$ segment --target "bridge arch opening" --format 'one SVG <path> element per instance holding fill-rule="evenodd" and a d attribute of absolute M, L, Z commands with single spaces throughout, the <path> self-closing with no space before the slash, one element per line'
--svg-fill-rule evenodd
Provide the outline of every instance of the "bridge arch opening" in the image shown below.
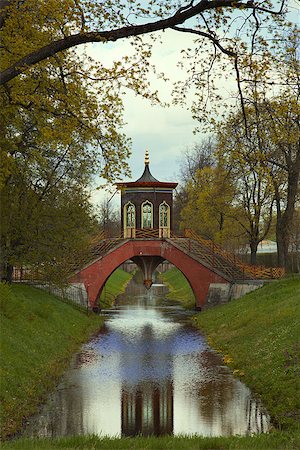
<path fill-rule="evenodd" d="M 131 274 L 123 269 L 123 264 L 114 270 L 108 277 L 104 284 L 100 295 L 95 304 L 101 308 L 99 309 L 106 309 L 112 307 L 117 296 L 123 293 L 128 283 L 131 279 Z"/>
<path fill-rule="evenodd" d="M 112 307 L 117 296 L 123 293 L 127 287 L 127 283 L 131 281 L 132 271 L 134 274 L 134 282 L 135 280 L 133 291 L 139 294 L 146 294 L 147 291 L 152 290 L 152 285 L 148 290 L 144 281 L 145 275 L 141 267 L 135 263 L 134 258 L 124 262 L 109 275 L 103 286 L 100 296 L 97 300 L 96 304 L 99 305 L 100 309 L 104 309 Z M 167 287 L 169 283 L 174 287 L 174 293 L 173 297 L 170 297 L 170 301 L 178 301 L 184 305 L 192 308 L 196 306 L 196 300 L 191 286 L 189 281 L 181 271 L 167 260 L 162 260 L 154 270 L 152 274 L 152 281 L 154 286 L 163 284 Z M 166 277 L 166 284 L 164 281 L 164 273 Z M 120 290 L 120 285 L 124 288 Z"/>

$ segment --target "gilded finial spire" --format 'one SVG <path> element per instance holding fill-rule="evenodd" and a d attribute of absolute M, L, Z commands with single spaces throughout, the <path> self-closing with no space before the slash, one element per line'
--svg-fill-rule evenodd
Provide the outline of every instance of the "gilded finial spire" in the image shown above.
<path fill-rule="evenodd" d="M 145 165 L 149 165 L 149 161 L 150 163 L 149 158 L 149 153 L 148 149 L 146 149 L 145 156 Z"/>

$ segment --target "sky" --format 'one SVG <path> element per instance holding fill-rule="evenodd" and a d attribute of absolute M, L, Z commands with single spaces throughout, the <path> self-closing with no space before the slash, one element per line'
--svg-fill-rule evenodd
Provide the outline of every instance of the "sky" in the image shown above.
<path fill-rule="evenodd" d="M 133 181 L 140 177 L 144 169 L 144 160 L 145 150 L 149 149 L 150 159 L 150 169 L 154 177 L 162 181 L 179 181 L 180 160 L 182 159 L 182 152 L 201 140 L 206 134 L 199 132 L 194 134 L 195 128 L 199 126 L 198 122 L 193 120 L 191 111 L 186 107 L 175 106 L 171 104 L 169 107 L 156 106 L 151 105 L 150 101 L 134 95 L 132 92 L 128 92 L 123 98 L 125 110 L 124 117 L 126 124 L 123 130 L 132 141 L 132 154 L 128 161 L 132 174 L 122 180 Z M 163 72 L 171 80 L 167 84 L 151 76 L 152 89 L 158 89 L 160 100 L 171 103 L 172 82 L 183 79 L 186 74 L 185 70 L 180 69 L 177 64 L 180 57 L 180 53 L 183 48 L 193 47 L 193 35 L 180 33 L 172 30 L 166 30 L 162 35 L 163 44 L 155 43 L 153 49 L 151 62 L 156 66 L 158 72 Z M 127 39 L 104 45 L 98 44 L 89 44 L 87 51 L 95 60 L 99 59 L 104 65 L 109 65 L 123 55 L 130 54 L 133 50 Z M 232 97 L 232 92 L 236 90 L 235 73 L 229 73 L 229 79 L 219 78 L 218 85 L 220 91 L 228 98 Z M 92 202 L 96 205 L 102 201 L 111 197 L 111 193 L 107 193 L 103 190 L 92 189 Z M 291 20 L 299 24 L 299 7 L 291 0 L 294 7 Z M 111 201 L 116 207 L 119 203 L 118 194 Z M 95 185 L 101 185 L 105 181 L 96 179 Z M 193 100 L 189 98 L 188 106 Z"/>
<path fill-rule="evenodd" d="M 199 124 L 192 117 L 191 112 L 183 107 L 171 105 L 167 107 L 152 105 L 150 101 L 137 96 L 129 91 L 124 98 L 124 117 L 126 124 L 123 130 L 132 141 L 132 154 L 128 161 L 132 174 L 124 180 L 133 181 L 140 177 L 144 169 L 144 156 L 147 148 L 150 152 L 150 169 L 154 177 L 162 181 L 178 181 L 180 160 L 183 151 L 201 140 L 201 135 L 192 133 Z M 177 67 L 181 49 L 192 45 L 193 37 L 170 30 L 163 32 L 163 45 L 155 44 L 151 61 L 155 64 L 159 72 L 163 71 L 170 80 L 167 84 L 151 76 L 153 90 L 158 89 L 161 100 L 170 103 L 172 99 L 171 93 L 172 87 L 172 82 L 184 76 L 184 72 Z M 87 50 L 89 54 L 107 64 L 133 50 L 127 41 L 117 41 L 116 43 L 105 46 L 93 45 Z M 92 201 L 96 204 L 104 198 L 109 198 L 110 194 L 106 194 L 101 190 L 94 190 L 92 194 Z M 114 198 L 113 202 L 119 201 Z"/>
<path fill-rule="evenodd" d="M 131 167 L 133 180 L 138 178 L 143 170 L 144 166 L 144 154 L 147 147 L 150 154 L 150 166 L 154 176 L 162 181 L 173 181 L 179 171 L 179 162 L 182 152 L 189 146 L 193 145 L 201 137 L 192 134 L 198 123 L 193 120 L 191 112 L 185 107 L 176 106 L 171 104 L 172 98 L 172 82 L 185 78 L 185 71 L 177 67 L 181 49 L 193 46 L 193 37 L 189 35 L 184 35 L 175 31 L 167 30 L 162 34 L 163 45 L 154 44 L 152 61 L 157 68 L 158 72 L 164 72 L 170 81 L 166 83 L 151 76 L 151 83 L 153 88 L 158 90 L 161 100 L 170 103 L 169 107 L 153 105 L 148 101 L 135 95 L 131 92 L 126 95 L 125 102 L 125 120 L 127 124 L 125 131 L 132 139 L 133 144 L 132 151 L 132 156 L 129 162 Z M 120 43 L 120 47 L 125 44 Z"/>

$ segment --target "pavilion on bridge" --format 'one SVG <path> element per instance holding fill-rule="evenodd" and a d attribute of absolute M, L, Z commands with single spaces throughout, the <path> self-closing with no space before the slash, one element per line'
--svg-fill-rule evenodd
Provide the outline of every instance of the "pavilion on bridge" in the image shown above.
<path fill-rule="evenodd" d="M 171 234 L 172 226 L 173 191 L 176 187 L 177 183 L 159 181 L 151 174 L 149 166 L 149 153 L 146 149 L 145 160 L 145 167 L 142 176 L 137 180 L 133 182 L 121 182 L 117 183 L 117 187 L 121 190 L 121 220 L 124 239 L 125 238 L 152 237 L 165 238 L 169 238 Z"/>

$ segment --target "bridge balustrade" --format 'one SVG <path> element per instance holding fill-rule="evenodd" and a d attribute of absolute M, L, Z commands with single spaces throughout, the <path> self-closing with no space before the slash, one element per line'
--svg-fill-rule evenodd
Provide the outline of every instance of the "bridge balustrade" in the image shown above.
<path fill-rule="evenodd" d="M 197 257 L 206 262 L 212 267 L 220 269 L 235 279 L 273 279 L 281 278 L 285 272 L 283 268 L 278 267 L 272 268 L 261 266 L 252 266 L 243 262 L 234 254 L 226 250 L 218 244 L 212 241 L 203 238 L 190 229 L 184 230 L 183 236 L 178 236 L 168 229 L 166 234 L 162 235 L 161 229 L 146 229 L 148 228 L 138 229 L 134 228 L 128 236 L 128 228 L 124 237 L 124 232 L 117 237 L 104 238 L 106 234 L 102 233 L 98 236 L 99 242 L 94 248 L 93 255 L 95 257 L 103 255 L 123 240 L 130 239 L 173 239 L 183 249 L 189 254 L 193 254 Z"/>

